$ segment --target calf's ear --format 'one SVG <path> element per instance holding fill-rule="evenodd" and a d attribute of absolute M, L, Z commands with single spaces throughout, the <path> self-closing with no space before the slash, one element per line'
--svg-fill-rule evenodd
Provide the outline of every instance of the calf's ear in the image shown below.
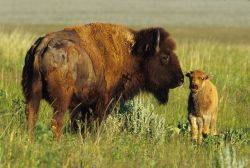
<path fill-rule="evenodd" d="M 155 55 L 156 54 L 160 51 L 160 49 L 161 33 L 160 28 L 150 28 L 152 29 L 147 29 L 137 32 L 136 37 L 135 45 L 133 47 L 133 52 L 135 55 L 142 56 L 146 57 Z"/>
<path fill-rule="evenodd" d="M 191 77 L 191 73 L 193 72 L 188 72 L 184 75 L 187 77 Z"/>

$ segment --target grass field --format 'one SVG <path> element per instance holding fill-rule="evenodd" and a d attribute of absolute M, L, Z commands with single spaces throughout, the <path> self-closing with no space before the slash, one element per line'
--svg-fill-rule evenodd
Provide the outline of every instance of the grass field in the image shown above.
<path fill-rule="evenodd" d="M 25 128 L 26 118 L 25 118 L 23 98 L 20 83 L 20 79 L 26 51 L 38 36 L 44 32 L 59 29 L 63 26 L 39 26 L 14 28 L 14 26 L 8 26 L 0 29 L 0 130 L 0 167 L 99 167 L 198 167 L 250 167 L 250 48 L 250 40 L 249 36 L 250 30 L 246 28 L 196 28 L 188 27 L 184 28 L 172 27 L 166 27 L 176 38 L 178 47 L 176 51 L 182 65 L 183 72 L 199 68 L 211 74 L 212 80 L 217 87 L 219 92 L 218 136 L 207 138 L 200 147 L 190 142 L 189 129 L 187 122 L 187 109 L 188 83 L 187 78 L 184 85 L 170 92 L 170 99 L 167 105 L 158 105 L 156 100 L 150 95 L 143 93 L 127 103 L 123 108 L 113 110 L 112 114 L 99 130 L 90 133 L 80 134 L 71 134 L 67 128 L 68 116 L 65 119 L 64 137 L 61 142 L 54 141 L 50 127 L 51 107 L 43 101 L 36 129 L 36 142 L 31 142 Z"/>
<path fill-rule="evenodd" d="M 71 0 L 70 2 L 67 0 L 45 0 L 41 1 L 27 0 L 0 0 L 0 23 L 24 24 L 79 24 L 93 22 L 93 21 L 119 23 L 130 25 L 144 26 L 153 25 L 195 26 L 209 26 L 246 27 L 250 27 L 250 17 L 249 12 L 250 4 L 249 0 L 184 0 L 133 0 L 128 0 L 124 1 L 114 0 L 95 0 L 91 1 L 87 0 Z"/>

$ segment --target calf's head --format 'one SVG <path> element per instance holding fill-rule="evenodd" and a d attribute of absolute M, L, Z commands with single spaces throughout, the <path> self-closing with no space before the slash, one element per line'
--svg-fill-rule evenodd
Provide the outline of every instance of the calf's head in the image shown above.
<path fill-rule="evenodd" d="M 174 40 L 170 36 L 168 32 L 161 28 L 150 28 L 152 29 L 147 29 L 137 32 L 136 38 L 136 42 L 134 46 L 134 51 L 135 55 L 142 57 L 143 61 L 143 66 L 142 64 L 144 74 L 146 81 L 145 80 L 146 85 L 146 89 L 153 93 L 160 103 L 166 103 L 168 99 L 168 94 L 169 90 L 177 87 L 183 84 L 184 80 L 184 76 L 181 69 L 179 61 L 176 54 L 174 52 L 176 45 Z"/>
<path fill-rule="evenodd" d="M 204 71 L 198 70 L 193 70 L 195 71 L 191 71 L 186 74 L 187 77 L 189 77 L 190 83 L 189 87 L 191 91 L 191 92 L 196 93 L 200 91 L 204 86 L 205 85 L 205 81 L 209 79 L 208 75 L 203 72 Z"/>

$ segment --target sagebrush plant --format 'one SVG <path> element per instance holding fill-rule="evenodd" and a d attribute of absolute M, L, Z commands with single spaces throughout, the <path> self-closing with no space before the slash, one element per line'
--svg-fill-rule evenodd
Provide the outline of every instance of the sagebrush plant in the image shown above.
<path fill-rule="evenodd" d="M 149 139 L 154 141 L 163 142 L 165 141 L 167 137 L 171 137 L 171 136 L 180 134 L 181 133 L 188 133 L 188 127 L 187 123 L 175 125 L 171 125 L 166 122 L 165 118 L 160 115 L 162 114 L 155 114 L 155 105 L 150 102 L 150 100 L 145 98 L 141 96 L 137 96 L 131 100 L 129 100 L 124 104 L 123 104 L 117 108 L 113 108 L 115 109 L 112 113 L 107 119 L 104 124 L 105 126 L 105 131 L 109 132 L 109 135 L 113 135 L 121 132 L 138 136 L 140 137 Z M 185 125 L 184 127 L 180 127 L 180 125 Z"/>
<path fill-rule="evenodd" d="M 141 135 L 146 137 L 147 138 L 153 138 L 158 139 L 160 140 L 165 138 L 166 134 L 166 129 L 167 127 L 165 119 L 154 113 L 155 108 L 154 105 L 147 101 L 144 101 L 144 99 L 136 98 L 133 100 L 128 102 L 127 104 L 131 106 L 131 110 L 130 108 L 125 115 L 125 121 L 124 130 L 131 133 Z"/>
<path fill-rule="evenodd" d="M 246 161 L 243 159 L 238 157 L 235 150 L 233 146 L 227 145 L 223 148 L 220 148 L 217 155 L 216 155 L 214 163 L 214 167 L 227 168 L 245 168 L 246 166 Z"/>
<path fill-rule="evenodd" d="M 218 135 L 214 137 L 208 137 L 200 147 L 190 141 L 189 130 L 189 125 L 187 121 L 187 107 L 188 85 L 187 81 L 183 86 L 170 91 L 168 105 L 159 105 L 155 99 L 148 94 L 142 93 L 133 99 L 115 108 L 100 128 L 92 132 L 88 132 L 73 134 L 69 131 L 69 116 L 65 115 L 64 138 L 58 143 L 54 138 L 50 128 L 50 121 L 52 110 L 49 105 L 43 101 L 40 108 L 39 116 L 35 131 L 36 136 L 35 141 L 31 141 L 26 130 L 26 120 L 22 93 L 20 82 L 25 53 L 35 40 L 36 35 L 30 32 L 17 30 L 10 32 L 0 30 L 0 103 L 0 167 L 205 167 L 250 166 L 249 155 L 250 147 L 250 117 L 250 88 L 249 84 L 250 78 L 249 57 L 250 53 L 249 44 L 230 44 L 211 40 L 177 39 L 178 45 L 176 52 L 180 59 L 184 71 L 200 68 L 211 73 L 213 82 L 217 86 L 219 94 Z M 211 34 L 209 31 L 204 34 Z"/>

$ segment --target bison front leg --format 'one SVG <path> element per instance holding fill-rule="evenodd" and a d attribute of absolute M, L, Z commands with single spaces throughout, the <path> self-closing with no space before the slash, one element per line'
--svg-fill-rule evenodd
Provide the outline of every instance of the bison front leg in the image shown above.
<path fill-rule="evenodd" d="M 71 111 L 70 114 L 70 129 L 72 133 L 76 133 L 79 128 L 78 125 L 79 116 L 81 112 L 81 111 L 80 107 L 77 107 L 72 110 L 69 111 Z"/>
<path fill-rule="evenodd" d="M 87 122 L 87 118 L 86 118 L 89 114 L 89 108 L 88 106 L 84 107 L 86 106 L 80 106 L 76 108 L 72 110 L 71 109 L 70 120 L 71 120 L 70 127 L 72 132 L 75 133 L 79 130 L 79 127 L 86 126 L 81 124 L 85 124 Z M 79 125 L 78 121 L 82 122 L 80 124 L 82 125 Z"/>
<path fill-rule="evenodd" d="M 107 117 L 110 112 L 110 108 L 112 104 L 113 100 L 114 99 L 110 99 L 108 96 L 104 95 L 106 96 L 101 96 L 98 100 L 93 110 L 92 114 L 90 113 L 88 122 L 88 126 L 90 126 L 91 130 L 94 127 L 98 128 L 103 120 L 107 118 Z"/>

